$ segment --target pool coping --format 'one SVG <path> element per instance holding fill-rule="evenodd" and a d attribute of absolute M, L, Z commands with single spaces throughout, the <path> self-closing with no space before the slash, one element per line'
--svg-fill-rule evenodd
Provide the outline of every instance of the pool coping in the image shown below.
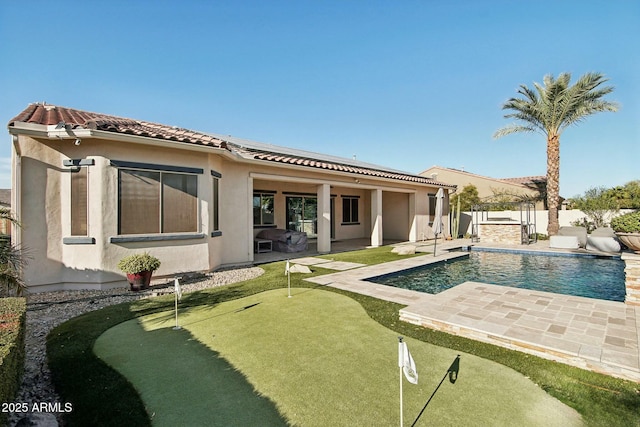
<path fill-rule="evenodd" d="M 592 371 L 640 382 L 640 308 L 617 302 L 473 282 L 466 282 L 435 295 L 378 284 L 365 279 L 465 256 L 469 252 L 456 251 L 425 255 L 304 279 L 310 282 L 333 287 L 405 305 L 400 311 L 400 320 L 410 323 L 531 354 Z M 529 252 L 544 253 L 548 251 L 525 249 Z M 502 249 L 518 253 L 517 249 Z"/>

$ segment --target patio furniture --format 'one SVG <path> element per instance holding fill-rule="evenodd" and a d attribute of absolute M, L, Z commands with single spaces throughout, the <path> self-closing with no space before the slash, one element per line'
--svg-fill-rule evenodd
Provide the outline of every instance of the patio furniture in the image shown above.
<path fill-rule="evenodd" d="M 258 238 L 254 239 L 254 249 L 256 253 L 262 253 L 271 252 L 272 250 L 272 240 L 264 239 L 256 239 Z"/>
<path fill-rule="evenodd" d="M 565 236 L 557 235 L 555 236 L 551 236 L 549 242 L 549 248 L 566 249 L 577 249 L 580 247 L 579 238 L 576 236 Z"/>
<path fill-rule="evenodd" d="M 558 236 L 574 236 L 578 238 L 579 246 L 582 248 L 586 247 L 587 239 L 587 230 L 585 227 L 569 226 L 564 226 L 559 228 Z"/>
<path fill-rule="evenodd" d="M 304 232 L 280 229 L 266 229 L 259 232 L 255 239 L 272 241 L 272 250 L 289 253 L 292 252 L 300 252 L 308 249 L 307 234 Z"/>
<path fill-rule="evenodd" d="M 595 230 L 587 237 L 587 242 L 586 249 L 588 250 L 606 252 L 621 252 L 621 246 L 613 230 L 608 227 L 603 227 Z"/>

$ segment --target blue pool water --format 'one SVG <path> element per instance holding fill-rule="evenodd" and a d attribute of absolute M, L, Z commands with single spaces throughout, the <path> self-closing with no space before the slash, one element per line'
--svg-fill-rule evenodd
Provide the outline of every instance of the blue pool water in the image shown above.
<path fill-rule="evenodd" d="M 616 301 L 624 301 L 625 289 L 624 261 L 619 259 L 575 256 L 556 256 L 521 253 L 473 251 L 466 257 L 455 260 L 440 262 L 422 267 L 367 279 L 376 283 L 428 293 L 435 294 L 467 281 L 472 281 L 564 294 Z"/>

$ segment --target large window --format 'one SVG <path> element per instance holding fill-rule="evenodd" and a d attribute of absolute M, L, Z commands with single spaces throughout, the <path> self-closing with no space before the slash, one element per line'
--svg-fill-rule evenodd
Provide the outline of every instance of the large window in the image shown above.
<path fill-rule="evenodd" d="M 354 196 L 343 196 L 342 199 L 343 212 L 342 219 L 342 224 L 358 224 L 359 220 L 358 210 L 359 198 Z"/>
<path fill-rule="evenodd" d="M 254 192 L 253 197 L 253 218 L 254 226 L 270 226 L 275 224 L 274 205 L 274 193 Z"/>
<path fill-rule="evenodd" d="M 219 214 L 219 179 L 221 178 L 221 174 L 211 170 L 212 180 L 212 215 L 213 223 L 212 234 L 220 235 Z"/>
<path fill-rule="evenodd" d="M 119 172 L 119 234 L 123 235 L 132 234 L 143 234 L 189 232 L 198 232 L 197 197 L 197 175 L 185 173 L 162 171 L 126 169 L 122 168 Z"/>
<path fill-rule="evenodd" d="M 71 171 L 71 236 L 88 236 L 88 193 L 87 189 L 88 167 L 79 167 L 76 169 Z"/>
<path fill-rule="evenodd" d="M 68 168 L 70 179 L 70 183 L 69 192 L 64 194 L 69 194 L 69 208 L 70 230 L 69 236 L 63 236 L 63 244 L 95 244 L 95 239 L 90 236 L 89 213 L 89 186 L 90 168 L 95 165 L 94 159 L 86 158 L 80 159 L 64 159 L 62 163 L 64 168 Z"/>
<path fill-rule="evenodd" d="M 428 193 L 428 206 L 430 216 L 435 214 L 436 200 L 436 193 Z"/>

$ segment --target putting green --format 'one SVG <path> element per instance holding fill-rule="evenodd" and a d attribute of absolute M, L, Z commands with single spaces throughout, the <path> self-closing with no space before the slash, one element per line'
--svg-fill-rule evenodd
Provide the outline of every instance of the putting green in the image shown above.
<path fill-rule="evenodd" d="M 94 350 L 97 355 L 124 375 L 138 391 L 156 425 L 238 425 L 361 426 L 390 426 L 399 424 L 399 369 L 397 365 L 397 334 L 373 321 L 359 304 L 348 297 L 327 291 L 295 288 L 293 298 L 287 298 L 287 289 L 270 291 L 213 306 L 205 306 L 179 311 L 180 330 L 172 330 L 175 323 L 174 312 L 164 312 L 125 322 L 105 332 L 96 342 Z M 502 365 L 473 356 L 456 352 L 407 338 L 408 346 L 417 366 L 420 381 L 416 386 L 404 381 L 404 423 L 409 426 L 423 409 L 423 413 L 416 425 L 569 426 L 582 424 L 579 414 L 550 396 L 522 375 Z M 458 364 L 457 381 L 450 381 L 448 370 Z"/>

